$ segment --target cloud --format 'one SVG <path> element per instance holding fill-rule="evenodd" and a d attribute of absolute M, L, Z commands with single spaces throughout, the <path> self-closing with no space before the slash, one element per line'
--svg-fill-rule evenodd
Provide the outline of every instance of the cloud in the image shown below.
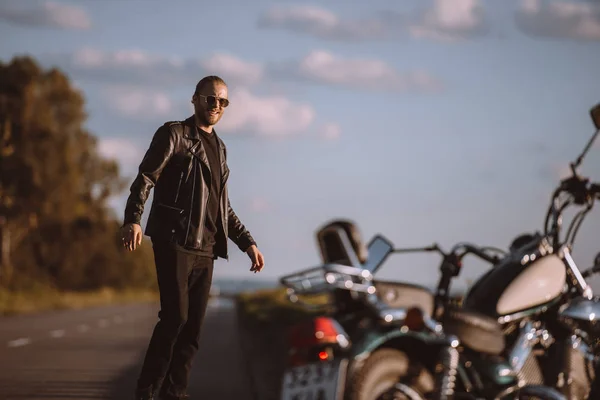
<path fill-rule="evenodd" d="M 26 26 L 72 30 L 85 30 L 90 29 L 92 25 L 90 17 L 85 10 L 77 6 L 72 5 L 60 4 L 51 1 L 47 1 L 28 8 L 17 8 L 8 6 L 6 3 L 0 5 L 0 19 L 14 24 Z"/>
<path fill-rule="evenodd" d="M 439 41 L 454 41 L 482 34 L 488 31 L 483 8 L 479 0 L 433 0 L 429 7 L 411 15 L 405 15 L 392 11 L 379 12 L 367 18 L 345 19 L 324 8 L 310 5 L 299 5 L 277 6 L 270 9 L 261 15 L 257 23 L 260 28 L 269 29 L 279 29 L 330 40 L 343 41 L 361 41 L 384 40 L 410 36 L 416 38 L 424 38 Z"/>
<path fill-rule="evenodd" d="M 334 139 L 340 136 L 341 130 L 337 124 L 330 122 L 318 124 L 314 107 L 308 104 L 293 101 L 282 95 L 255 95 L 249 89 L 241 87 L 230 90 L 229 94 L 230 104 L 217 126 L 219 132 L 233 135 L 246 134 L 276 138 L 281 138 L 299 134 L 311 134 L 329 139 Z M 146 123 L 150 121 L 156 122 L 179 119 L 183 111 L 186 117 L 193 114 L 193 107 L 187 98 L 171 95 L 167 92 L 127 86 L 111 86 L 103 92 L 103 99 L 112 112 L 128 119 Z"/>
<path fill-rule="evenodd" d="M 258 26 L 262 28 L 273 28 L 282 29 L 326 39 L 346 41 L 356 41 L 387 38 L 391 26 L 384 19 L 377 17 L 367 19 L 343 20 L 330 11 L 320 7 L 308 5 L 291 5 L 289 6 L 277 6 L 264 13 L 258 20 Z"/>
<path fill-rule="evenodd" d="M 92 48 L 84 48 L 72 54 L 49 55 L 45 57 L 46 62 L 61 67 L 77 78 L 86 80 L 136 85 L 144 85 L 156 87 L 165 87 L 179 85 L 187 85 L 193 87 L 203 76 L 215 74 L 221 76 L 227 83 L 231 82 L 235 84 L 254 84 L 262 78 L 262 68 L 259 64 L 242 60 L 228 53 L 215 53 L 203 58 L 185 60 L 177 57 L 170 57 L 148 53 L 141 50 L 133 49 L 110 52 Z"/>
<path fill-rule="evenodd" d="M 418 19 L 414 22 L 409 24 L 409 30 L 412 37 L 419 38 L 427 38 L 440 41 L 455 41 L 474 36 L 483 34 L 487 32 L 487 24 L 483 7 L 479 0 L 435 0 L 433 6 L 422 13 Z"/>
<path fill-rule="evenodd" d="M 560 39 L 580 40 L 585 41 L 600 41 L 600 2 L 582 1 L 578 2 L 559 0 L 544 1 L 540 0 L 522 0 L 519 8 L 515 14 L 515 20 L 518 27 L 521 31 L 534 37 Z"/>
<path fill-rule="evenodd" d="M 241 89 L 230 92 L 231 103 L 226 112 L 219 123 L 219 129 L 223 132 L 246 132 L 261 135 L 280 137 L 305 132 L 314 123 L 316 114 L 314 108 L 307 104 L 293 102 L 289 99 L 281 95 L 261 96 L 256 96 L 246 89 Z"/>
<path fill-rule="evenodd" d="M 136 169 L 143 155 L 142 150 L 131 141 L 125 138 L 119 137 L 100 137 L 98 145 L 98 151 L 103 157 L 117 160 L 119 163 L 125 170 L 132 171 Z"/>
<path fill-rule="evenodd" d="M 401 72 L 381 60 L 365 58 L 342 58 L 326 51 L 316 50 L 297 60 L 273 61 L 262 64 L 241 59 L 227 53 L 215 53 L 205 58 L 184 60 L 178 58 L 155 55 L 138 50 L 125 50 L 108 52 L 85 47 L 69 56 L 59 55 L 46 56 L 46 60 L 52 60 L 79 81 L 86 80 L 133 86 L 137 85 L 156 90 L 174 89 L 180 86 L 186 86 L 191 89 L 202 76 L 213 74 L 223 77 L 230 87 L 243 86 L 252 86 L 265 81 L 298 81 L 364 90 L 378 91 L 439 90 L 442 86 L 440 81 L 426 72 L 420 70 Z"/>
<path fill-rule="evenodd" d="M 365 90 L 384 91 L 437 90 L 442 87 L 441 82 L 424 71 L 401 73 L 382 60 L 363 58 L 343 58 L 328 52 L 317 50 L 310 53 L 300 60 L 291 61 L 273 65 L 268 68 L 269 76 L 284 79 L 293 79 L 321 84 Z"/>
<path fill-rule="evenodd" d="M 103 94 L 108 105 L 111 109 L 124 116 L 146 118 L 153 117 L 163 118 L 173 114 L 177 109 L 176 105 L 168 94 L 155 90 L 124 86 L 111 86 L 104 90 Z"/>

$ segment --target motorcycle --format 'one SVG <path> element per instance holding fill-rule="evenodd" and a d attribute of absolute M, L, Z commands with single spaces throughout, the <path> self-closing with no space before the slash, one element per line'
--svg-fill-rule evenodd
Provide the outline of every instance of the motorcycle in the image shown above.
<path fill-rule="evenodd" d="M 330 310 L 317 317 L 311 317 L 292 326 L 288 329 L 288 361 L 282 382 L 281 399 L 363 399 L 352 393 L 370 393 L 373 387 L 383 385 L 382 391 L 393 386 L 398 376 L 407 374 L 408 360 L 403 353 L 395 349 L 394 344 L 408 308 L 419 305 L 420 309 L 432 311 L 433 299 L 430 289 L 406 283 L 374 280 L 374 276 L 390 254 L 415 251 L 411 249 L 395 249 L 389 240 L 381 235 L 375 235 L 365 248 L 355 223 L 344 220 L 334 220 L 317 231 L 317 240 L 324 264 L 281 277 L 280 282 L 286 288 L 289 300 L 308 309 L 316 307 L 301 299 L 315 295 L 328 294 Z M 381 367 L 374 376 L 357 373 L 373 351 L 384 348 L 375 357 Z M 417 387 L 427 387 L 432 385 L 431 377 L 426 375 L 422 383 L 415 374 L 413 383 Z"/>
<path fill-rule="evenodd" d="M 600 299 L 594 296 L 585 278 L 600 270 L 597 266 L 582 273 L 572 257 L 573 242 L 585 216 L 600 196 L 600 186 L 578 175 L 577 169 L 600 131 L 600 103 L 589 112 L 597 130 L 581 154 L 571 166 L 572 176 L 562 180 L 553 195 L 545 220 L 544 232 L 520 237 L 514 242 L 519 242 L 507 255 L 493 262 L 494 266 L 475 283 L 466 294 L 460 308 L 448 309 L 435 315 L 443 327 L 444 335 L 458 338 L 462 347 L 444 346 L 446 354 L 441 361 L 436 390 L 449 398 L 481 398 L 486 386 L 482 376 L 494 383 L 509 382 L 519 385 L 544 385 L 556 388 L 569 400 L 583 400 L 588 398 L 597 367 L 600 314 Z M 480 253 L 475 246 L 467 245 L 468 251 L 444 255 L 445 268 L 451 270 L 454 277 L 460 269 L 461 257 L 469 253 Z M 582 207 L 569 226 L 565 238 L 561 239 L 563 211 L 572 204 Z M 418 315 L 425 315 L 417 310 L 408 310 Z M 416 320 L 428 321 L 425 316 Z"/>
<path fill-rule="evenodd" d="M 323 253 L 332 249 L 344 253 L 344 257 L 325 256 L 323 265 L 298 272 L 281 278 L 281 283 L 288 288 L 288 295 L 291 301 L 300 303 L 300 296 L 330 292 L 333 305 L 337 306 L 328 314 L 310 318 L 291 327 L 289 331 L 289 357 L 282 384 L 281 399 L 334 399 L 369 400 L 395 398 L 423 400 L 419 393 L 433 392 L 436 386 L 430 365 L 419 363 L 424 351 L 436 348 L 435 358 L 460 344 L 458 337 L 445 335 L 441 326 L 428 317 L 436 312 L 436 307 L 453 303 L 447 292 L 438 287 L 438 297 L 425 288 L 399 282 L 382 282 L 375 280 L 373 276 L 390 254 L 440 250 L 436 245 L 424 248 L 396 249 L 383 235 L 376 235 L 371 241 L 366 252 L 361 252 L 358 240 L 350 240 L 348 233 L 338 227 L 329 240 L 320 242 Z M 526 399 L 525 394 L 536 394 L 541 400 L 565 400 L 554 391 L 540 386 L 522 387 L 511 381 L 499 388 L 512 398 Z M 449 285 L 450 278 L 445 268 L 439 286 Z M 431 335 L 419 328 L 419 322 L 431 327 Z M 441 391 L 434 399 L 447 399 Z M 359 259 L 355 254 L 364 254 Z M 446 375 L 436 374 L 438 378 Z"/>
<path fill-rule="evenodd" d="M 506 351 L 505 333 L 497 320 L 479 313 L 465 310 L 461 305 L 452 304 L 448 297 L 452 279 L 459 276 L 464 258 L 468 255 L 473 255 L 491 264 L 493 269 L 502 266 L 507 256 L 504 251 L 491 247 L 480 247 L 470 243 L 459 243 L 446 253 L 436 244 L 430 246 L 428 250 L 438 252 L 442 257 L 440 268 L 440 277 L 436 292 L 434 313 L 430 315 L 423 312 L 418 306 L 409 308 L 406 313 L 403 329 L 417 340 L 410 359 L 417 359 L 424 364 L 435 378 L 435 386 L 424 392 L 405 381 L 399 381 L 384 395 L 382 399 L 437 400 L 466 399 L 522 400 L 527 399 L 554 400 L 566 400 L 567 398 L 557 390 L 542 383 L 524 382 L 520 377 Z"/>

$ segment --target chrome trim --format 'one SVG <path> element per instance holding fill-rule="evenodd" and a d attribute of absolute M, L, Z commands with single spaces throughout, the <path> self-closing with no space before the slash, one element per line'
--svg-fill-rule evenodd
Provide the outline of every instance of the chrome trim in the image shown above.
<path fill-rule="evenodd" d="M 522 319 L 528 316 L 533 315 L 539 313 L 545 313 L 549 307 L 555 304 L 561 298 L 558 297 L 543 305 L 537 306 L 527 310 L 517 312 L 503 316 L 498 317 L 497 320 L 500 324 L 504 324 Z"/>
<path fill-rule="evenodd" d="M 392 324 L 399 321 L 403 321 L 406 317 L 407 313 L 405 309 L 398 309 L 388 308 L 386 309 L 379 309 L 378 314 L 379 318 L 384 322 L 388 324 Z"/>
<path fill-rule="evenodd" d="M 560 249 L 560 253 L 563 257 L 567 265 L 568 269 L 572 274 L 575 280 L 575 284 L 580 291 L 582 296 L 590 301 L 593 297 L 593 291 L 591 287 L 586 282 L 571 255 L 568 247 L 565 246 Z"/>
<path fill-rule="evenodd" d="M 527 359 L 531 353 L 533 348 L 536 344 L 540 344 L 547 349 L 554 341 L 553 336 L 545 329 L 536 327 L 535 324 L 530 321 L 526 321 L 521 326 L 519 335 L 513 347 L 509 353 L 508 360 L 515 374 L 519 374 L 524 366 Z"/>
<path fill-rule="evenodd" d="M 396 383 L 394 386 L 395 390 L 400 392 L 406 396 L 411 400 L 425 400 L 425 398 L 420 395 L 420 394 L 410 387 L 404 384 L 400 383 Z"/>
<path fill-rule="evenodd" d="M 600 322 L 600 302 L 596 299 L 586 299 L 578 296 L 562 306 L 559 310 L 558 315 L 560 319 L 570 319 L 580 321 L 584 321 L 588 323 L 596 323 Z"/>
<path fill-rule="evenodd" d="M 508 360 L 515 373 L 519 373 L 522 369 L 528 356 L 531 352 L 533 345 L 532 335 L 535 331 L 532 321 L 527 321 L 522 326 L 518 337 L 514 345 L 509 354 Z"/>
<path fill-rule="evenodd" d="M 505 377 L 509 377 L 507 376 L 513 377 L 517 377 L 517 374 L 511 369 L 506 367 L 500 366 L 499 366 L 496 371 L 498 376 Z"/>
<path fill-rule="evenodd" d="M 592 362 L 596 362 L 596 357 L 593 352 L 591 348 L 584 342 L 582 338 L 576 335 L 572 335 L 568 338 L 568 342 L 572 349 L 576 350 L 582 354 L 585 359 Z"/>

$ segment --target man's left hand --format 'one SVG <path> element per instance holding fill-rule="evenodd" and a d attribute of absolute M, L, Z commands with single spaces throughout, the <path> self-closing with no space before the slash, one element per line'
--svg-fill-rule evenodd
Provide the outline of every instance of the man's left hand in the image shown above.
<path fill-rule="evenodd" d="M 251 265 L 250 271 L 253 271 L 254 273 L 259 272 L 263 269 L 264 265 L 264 258 L 262 254 L 256 245 L 252 245 L 245 251 L 248 255 L 252 262 L 252 267 Z"/>

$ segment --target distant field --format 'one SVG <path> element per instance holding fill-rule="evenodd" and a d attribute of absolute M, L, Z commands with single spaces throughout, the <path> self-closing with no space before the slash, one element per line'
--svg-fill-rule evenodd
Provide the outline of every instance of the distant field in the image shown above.
<path fill-rule="evenodd" d="M 127 290 L 119 291 L 109 288 L 88 292 L 63 292 L 49 288 L 37 288 L 39 289 L 24 291 L 8 291 L 0 288 L 0 316 L 31 313 L 36 312 L 64 309 L 79 309 L 87 307 L 135 302 L 158 301 L 158 292 L 149 290 Z"/>
<path fill-rule="evenodd" d="M 290 302 L 286 295 L 286 289 L 282 287 L 263 289 L 250 292 L 246 292 L 240 293 L 237 297 L 237 305 L 238 313 L 245 323 L 254 324 L 269 323 L 283 325 L 296 321 L 300 318 L 320 314 L 327 311 L 328 295 L 300 296 L 301 301 L 308 303 L 312 307 L 308 308 L 300 304 Z"/>

